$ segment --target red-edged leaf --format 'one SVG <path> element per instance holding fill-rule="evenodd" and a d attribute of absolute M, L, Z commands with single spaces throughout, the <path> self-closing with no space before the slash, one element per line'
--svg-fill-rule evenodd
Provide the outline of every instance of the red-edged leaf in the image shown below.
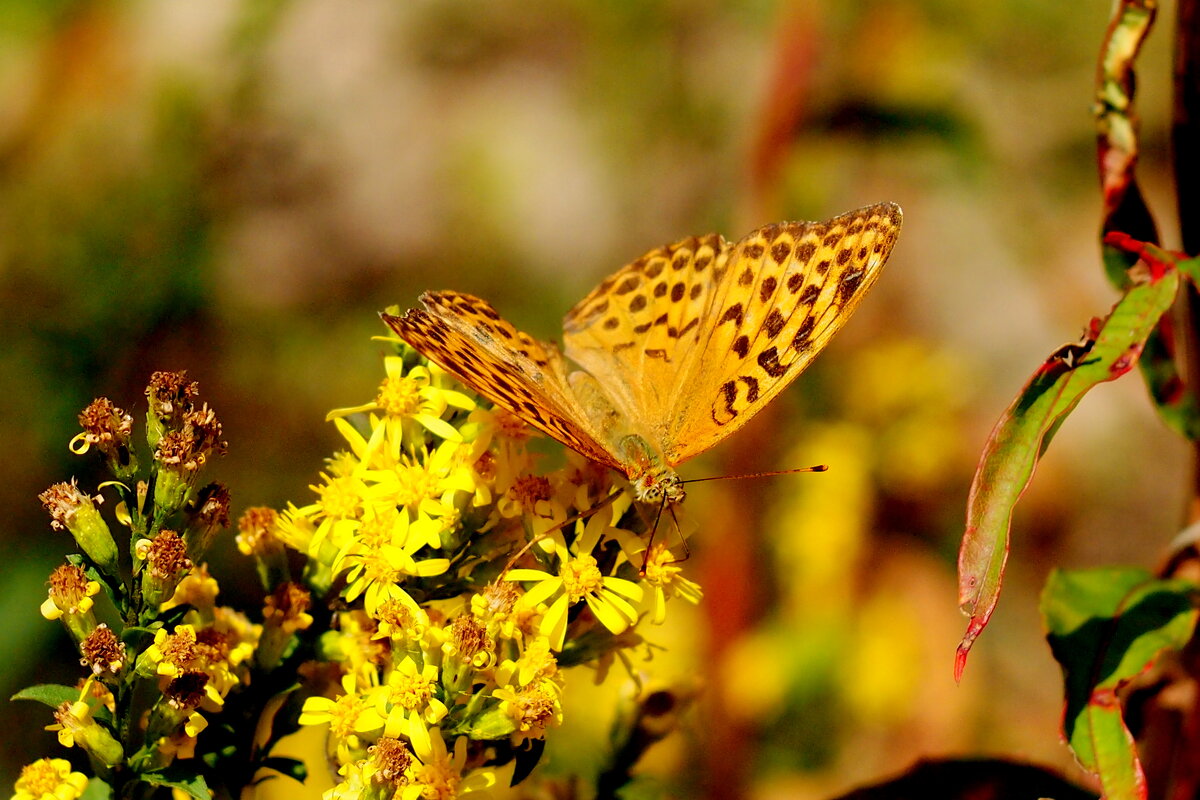
<path fill-rule="evenodd" d="M 1136 362 L 1147 337 L 1175 297 L 1180 276 L 1168 263 L 1160 277 L 1130 287 L 1103 322 L 1093 321 L 1086 344 L 1060 348 L 1043 363 L 995 426 L 983 451 L 969 495 L 966 527 L 959 554 L 959 603 L 971 619 L 955 658 L 955 677 L 960 679 L 971 646 L 985 627 L 997 603 L 1008 552 L 1012 510 L 1031 480 L 1038 458 L 1061 423 L 1087 391 L 1099 383 L 1112 380 L 1127 372 Z"/>
<path fill-rule="evenodd" d="M 1104 202 L 1103 233 L 1120 231 L 1147 242 L 1158 241 L 1157 229 L 1136 177 L 1139 140 L 1138 122 L 1135 112 L 1135 60 L 1153 25 L 1158 4 L 1149 0 L 1117 0 L 1105 38 L 1098 63 L 1096 117 L 1098 162 Z M 1164 315 L 1147 339 L 1138 365 L 1160 417 L 1172 429 L 1191 440 L 1200 439 L 1200 399 L 1184 380 L 1176 348 L 1178 325 L 1171 315 Z M 1129 285 L 1128 269 L 1136 260 L 1136 255 L 1106 239 L 1103 248 L 1104 270 L 1113 286 L 1122 290 Z M 1195 148 L 1179 147 L 1186 154 Z M 1176 181 L 1181 188 L 1187 185 L 1186 181 Z"/>
<path fill-rule="evenodd" d="M 1124 722 L 1118 690 L 1150 666 L 1163 650 L 1183 648 L 1191 638 L 1197 621 L 1196 585 L 1184 580 L 1156 580 L 1146 571 L 1128 567 L 1052 572 L 1042 593 L 1041 609 L 1052 651 L 1063 668 L 1066 700 L 1062 730 L 1081 766 L 1099 777 L 1108 800 L 1146 798 L 1146 782 L 1131 733 Z"/>

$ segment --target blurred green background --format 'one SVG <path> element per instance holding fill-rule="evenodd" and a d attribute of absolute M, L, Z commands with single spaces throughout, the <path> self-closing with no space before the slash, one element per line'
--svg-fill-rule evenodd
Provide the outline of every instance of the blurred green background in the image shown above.
<path fill-rule="evenodd" d="M 1182 518 L 1187 454 L 1155 419 L 1136 377 L 1100 388 L 1065 425 L 1018 514 L 1006 595 L 960 686 L 951 680 L 952 653 L 966 623 L 955 608 L 954 561 L 970 477 L 988 430 L 1036 364 L 1114 301 L 1098 265 L 1099 208 L 1090 111 L 1095 59 L 1110 3 L 1024 0 L 868 2 L 478 0 L 0 0 L 0 444 L 1 564 L 0 695 L 42 681 L 73 682 L 79 673 L 63 633 L 38 615 L 46 577 L 71 542 L 50 529 L 36 493 L 73 475 L 92 487 L 102 476 L 67 450 L 79 409 L 101 394 L 142 416 L 142 387 L 153 369 L 186 369 L 224 420 L 230 453 L 210 475 L 231 485 L 236 507 L 307 500 L 307 486 L 338 439 L 324 412 L 370 399 L 381 376 L 378 310 L 413 304 L 421 289 L 453 288 L 486 296 L 518 325 L 546 339 L 557 336 L 561 315 L 602 277 L 651 247 L 716 230 L 731 238 L 775 219 L 818 219 L 886 199 L 903 205 L 906 229 L 879 284 L 829 351 L 756 422 L 684 471 L 690 477 L 828 462 L 830 473 L 694 488 L 688 506 L 703 522 L 689 569 L 708 591 L 701 609 L 680 609 L 656 638 L 670 649 L 651 666 L 664 682 L 700 679 L 706 687 L 682 734 L 653 751 L 647 772 L 685 796 L 823 797 L 906 768 L 918 757 L 1003 753 L 1054 766 L 1079 779 L 1059 738 L 1060 680 L 1036 617 L 1036 593 L 1052 565 L 1152 564 Z M 1166 161 L 1171 2 L 1141 61 L 1142 179 L 1162 223 L 1173 218 Z M 59 751 L 41 705 L 0 703 L 0 785 L 10 786 L 21 763 Z M 548 758 L 550 770 L 584 769 L 600 727 L 582 699 Z M 252 571 L 236 559 L 230 535 L 212 555 L 228 601 L 255 602 Z"/>

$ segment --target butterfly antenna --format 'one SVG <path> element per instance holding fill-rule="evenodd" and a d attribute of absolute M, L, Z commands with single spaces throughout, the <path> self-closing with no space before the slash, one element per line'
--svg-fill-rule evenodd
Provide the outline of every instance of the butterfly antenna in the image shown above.
<path fill-rule="evenodd" d="M 511 558 L 497 578 L 497 582 L 502 581 L 507 573 L 516 563 L 533 545 L 554 533 L 581 519 L 588 518 L 611 504 L 622 494 L 622 490 L 618 489 L 610 494 L 603 500 L 589 508 L 569 518 L 563 522 L 543 532 L 529 541 Z"/>
<path fill-rule="evenodd" d="M 759 478 L 800 473 L 817 473 L 826 471 L 830 468 L 824 464 L 784 470 L 709 477 L 680 481 L 684 484 L 719 480 L 729 480 Z"/>

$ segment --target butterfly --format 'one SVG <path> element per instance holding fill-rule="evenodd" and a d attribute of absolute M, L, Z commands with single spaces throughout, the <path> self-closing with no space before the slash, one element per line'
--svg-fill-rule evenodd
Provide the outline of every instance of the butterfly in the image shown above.
<path fill-rule="evenodd" d="M 799 375 L 849 317 L 878 276 L 893 247 L 903 221 L 900 207 L 884 202 L 824 221 L 769 224 L 733 244 L 716 234 L 689 238 L 652 250 L 613 274 L 570 310 L 564 319 L 563 352 L 554 343 L 538 341 L 506 322 L 486 300 L 453 291 L 426 292 L 420 298 L 424 308 L 381 317 L 407 343 L 497 405 L 592 460 L 624 473 L 640 502 L 681 502 L 685 493 L 674 467 L 710 448 L 742 426 Z"/>

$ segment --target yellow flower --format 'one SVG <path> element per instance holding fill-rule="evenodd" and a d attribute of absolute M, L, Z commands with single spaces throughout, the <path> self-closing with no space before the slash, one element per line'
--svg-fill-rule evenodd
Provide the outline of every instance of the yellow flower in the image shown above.
<path fill-rule="evenodd" d="M 13 800 L 74 800 L 80 796 L 87 787 L 89 780 L 83 773 L 72 771 L 70 763 L 65 759 L 56 759 L 44 758 L 23 767 L 14 787 Z"/>
<path fill-rule="evenodd" d="M 566 506 L 556 495 L 553 485 L 545 476 L 528 474 L 516 478 L 510 487 L 497 501 L 496 509 L 502 518 L 524 517 L 533 535 L 540 536 L 563 524 L 567 518 Z"/>
<path fill-rule="evenodd" d="M 402 545 L 379 541 L 373 546 L 361 541 L 350 546 L 349 550 L 335 565 L 335 572 L 348 567 L 344 596 L 349 603 L 365 594 L 365 608 L 368 614 L 374 615 L 379 606 L 388 600 L 395 600 L 415 608 L 417 604 L 400 585 L 407 576 L 424 577 L 442 574 L 449 568 L 450 560 L 443 558 L 416 561 L 411 555 L 425 544 L 416 537 L 404 536 Z M 398 527 L 408 529 L 407 512 L 397 514 Z"/>
<path fill-rule="evenodd" d="M 376 731 L 384 726 L 385 720 L 375 710 L 367 695 L 358 693 L 355 673 L 349 673 L 342 678 L 343 694 L 335 700 L 319 696 L 310 697 L 304 703 L 299 720 L 300 725 L 331 724 L 331 734 L 339 741 L 339 754 L 359 747 L 360 741 L 358 734 Z"/>
<path fill-rule="evenodd" d="M 396 737 L 408 734 L 408 721 L 416 716 L 428 724 L 435 724 L 448 714 L 448 707 L 434 695 L 438 687 L 439 668 L 427 662 L 423 668 L 418 668 L 414 659 L 406 655 L 390 672 L 386 684 L 373 690 L 380 713 L 386 715 L 385 736 Z"/>
<path fill-rule="evenodd" d="M 495 690 L 493 695 L 502 701 L 499 709 L 514 722 L 517 729 L 514 735 L 518 744 L 528 739 L 543 739 L 547 728 L 561 725 L 563 716 L 561 706 L 562 687 L 553 680 L 540 680 L 535 683 L 516 689 L 505 687 Z"/>
<path fill-rule="evenodd" d="M 495 771 L 486 769 L 475 770 L 467 775 L 463 774 L 467 756 L 467 737 L 457 737 L 453 754 L 449 754 L 439 728 L 427 730 L 422 726 L 415 726 L 412 737 L 412 748 L 415 759 L 409 769 L 409 782 L 397 796 L 403 800 L 450 800 L 471 793 L 483 791 L 495 785 L 497 781 Z"/>
<path fill-rule="evenodd" d="M 154 674 L 167 679 L 175 678 L 187 672 L 202 672 L 210 678 L 205 687 L 206 710 L 217 710 L 223 705 L 225 696 L 238 681 L 231 669 L 229 658 L 231 651 L 229 638 L 214 626 L 199 632 L 192 624 L 179 624 L 170 635 L 164 628 L 157 631 L 153 643 L 138 657 L 137 672 L 143 675 Z"/>
<path fill-rule="evenodd" d="M 322 800 L 362 800 L 370 796 L 369 790 L 370 786 L 364 775 L 364 761 L 359 761 L 344 764 L 339 771 L 342 776 L 342 780 L 322 794 Z"/>
<path fill-rule="evenodd" d="M 50 577 L 50 586 L 47 599 L 40 608 L 43 617 L 49 620 L 60 619 L 64 614 L 77 615 L 86 615 L 94 606 L 93 598 L 102 589 L 98 581 L 88 580 L 81 567 L 67 564 L 56 568 Z"/>
<path fill-rule="evenodd" d="M 633 563 L 642 565 L 643 575 L 642 584 L 648 588 L 641 610 L 646 613 L 652 623 L 658 625 L 664 622 L 666 614 L 666 604 L 669 599 L 677 597 L 693 605 L 699 603 L 703 596 L 703 591 L 699 584 L 682 576 L 682 559 L 664 543 L 657 541 L 651 545 L 647 555 L 645 541 L 630 532 L 620 531 L 616 536 L 627 558 Z"/>
<path fill-rule="evenodd" d="M 194 758 L 198 734 L 207 728 L 209 722 L 198 712 L 193 712 L 185 718 L 182 728 L 159 740 L 157 748 L 162 763 L 169 763 L 175 759 L 187 759 Z"/>
<path fill-rule="evenodd" d="M 455 495 L 459 492 L 473 496 L 476 489 L 476 479 L 470 465 L 464 465 L 458 454 L 458 445 L 453 442 L 444 442 L 431 452 L 423 447 L 413 455 L 401 454 L 397 460 L 378 469 L 363 470 L 362 478 L 371 484 L 366 496 L 373 502 L 386 507 L 408 509 L 420 533 L 426 534 L 426 542 L 433 547 L 441 545 L 437 535 L 447 527 L 440 520 L 448 517 L 452 523 L 456 514 Z"/>
<path fill-rule="evenodd" d="M 337 624 L 321 636 L 322 658 L 341 662 L 345 670 L 354 672 L 365 678 L 376 673 L 389 657 L 388 643 L 380 640 L 378 622 L 359 608 L 337 614 Z"/>
<path fill-rule="evenodd" d="M 423 609 L 393 599 L 385 601 L 378 606 L 372 615 L 379 625 L 370 638 L 377 639 L 407 640 L 414 643 L 421 640 L 430 624 L 428 615 Z"/>
<path fill-rule="evenodd" d="M 318 547 L 330 534 L 335 523 L 344 519 L 356 519 L 362 516 L 365 510 L 363 502 L 367 489 L 366 485 L 361 478 L 355 475 L 331 476 L 325 473 L 320 473 L 323 484 L 308 487 L 318 494 L 318 500 L 315 504 L 298 509 L 298 513 L 320 521 L 309 545 L 309 555 L 315 555 L 311 549 Z M 334 540 L 333 545 L 338 548 L 341 544 Z"/>
<path fill-rule="evenodd" d="M 419 428 L 413 428 L 414 423 L 438 437 L 452 441 L 461 441 L 461 434 L 443 418 L 449 409 L 468 411 L 475 409 L 476 402 L 463 392 L 442 387 L 447 383 L 446 374 L 434 365 L 418 365 L 405 372 L 402 357 L 393 356 L 384 358 L 386 376 L 373 402 L 354 407 L 332 410 L 326 417 L 337 422 L 343 417 L 358 413 L 379 411 L 385 414 L 382 425 L 371 425 L 381 431 L 379 438 L 393 445 L 397 456 L 401 442 L 416 442 L 422 439 Z"/>
<path fill-rule="evenodd" d="M 199 611 L 202 617 L 211 616 L 211 612 L 215 604 L 216 597 L 219 593 L 219 584 L 211 575 L 206 564 L 201 564 L 182 579 L 176 588 L 173 596 L 161 605 L 160 611 L 165 611 L 180 605 L 190 605 Z"/>
<path fill-rule="evenodd" d="M 46 730 L 56 732 L 59 743 L 65 747 L 77 746 L 89 753 L 95 761 L 112 767 L 122 760 L 124 754 L 121 746 L 111 734 L 94 719 L 92 702 L 100 703 L 91 692 L 92 679 L 88 679 L 81 689 L 80 699 L 74 702 L 67 701 L 58 706 L 54 712 L 55 724 L 46 726 Z"/>
<path fill-rule="evenodd" d="M 601 512 L 592 516 L 574 544 L 580 553 L 572 556 L 560 543 L 554 548 L 560 565 L 557 576 L 535 569 L 513 569 L 508 572 L 505 580 L 536 583 L 528 589 L 518 604 L 524 607 L 535 607 L 544 603 L 549 604 L 538 631 L 547 637 L 553 650 L 561 650 L 564 644 L 570 607 L 584 600 L 596 618 L 612 633 L 620 634 L 637 621 L 638 613 L 636 606 L 643 598 L 643 588 L 634 582 L 601 573 L 591 551 L 607 532 L 613 531 Z"/>
<path fill-rule="evenodd" d="M 545 636 L 538 636 L 533 639 L 517 660 L 504 660 L 496 670 L 496 682 L 502 685 L 513 684 L 519 686 L 525 686 L 536 680 L 557 679 L 558 673 L 557 661 Z"/>

